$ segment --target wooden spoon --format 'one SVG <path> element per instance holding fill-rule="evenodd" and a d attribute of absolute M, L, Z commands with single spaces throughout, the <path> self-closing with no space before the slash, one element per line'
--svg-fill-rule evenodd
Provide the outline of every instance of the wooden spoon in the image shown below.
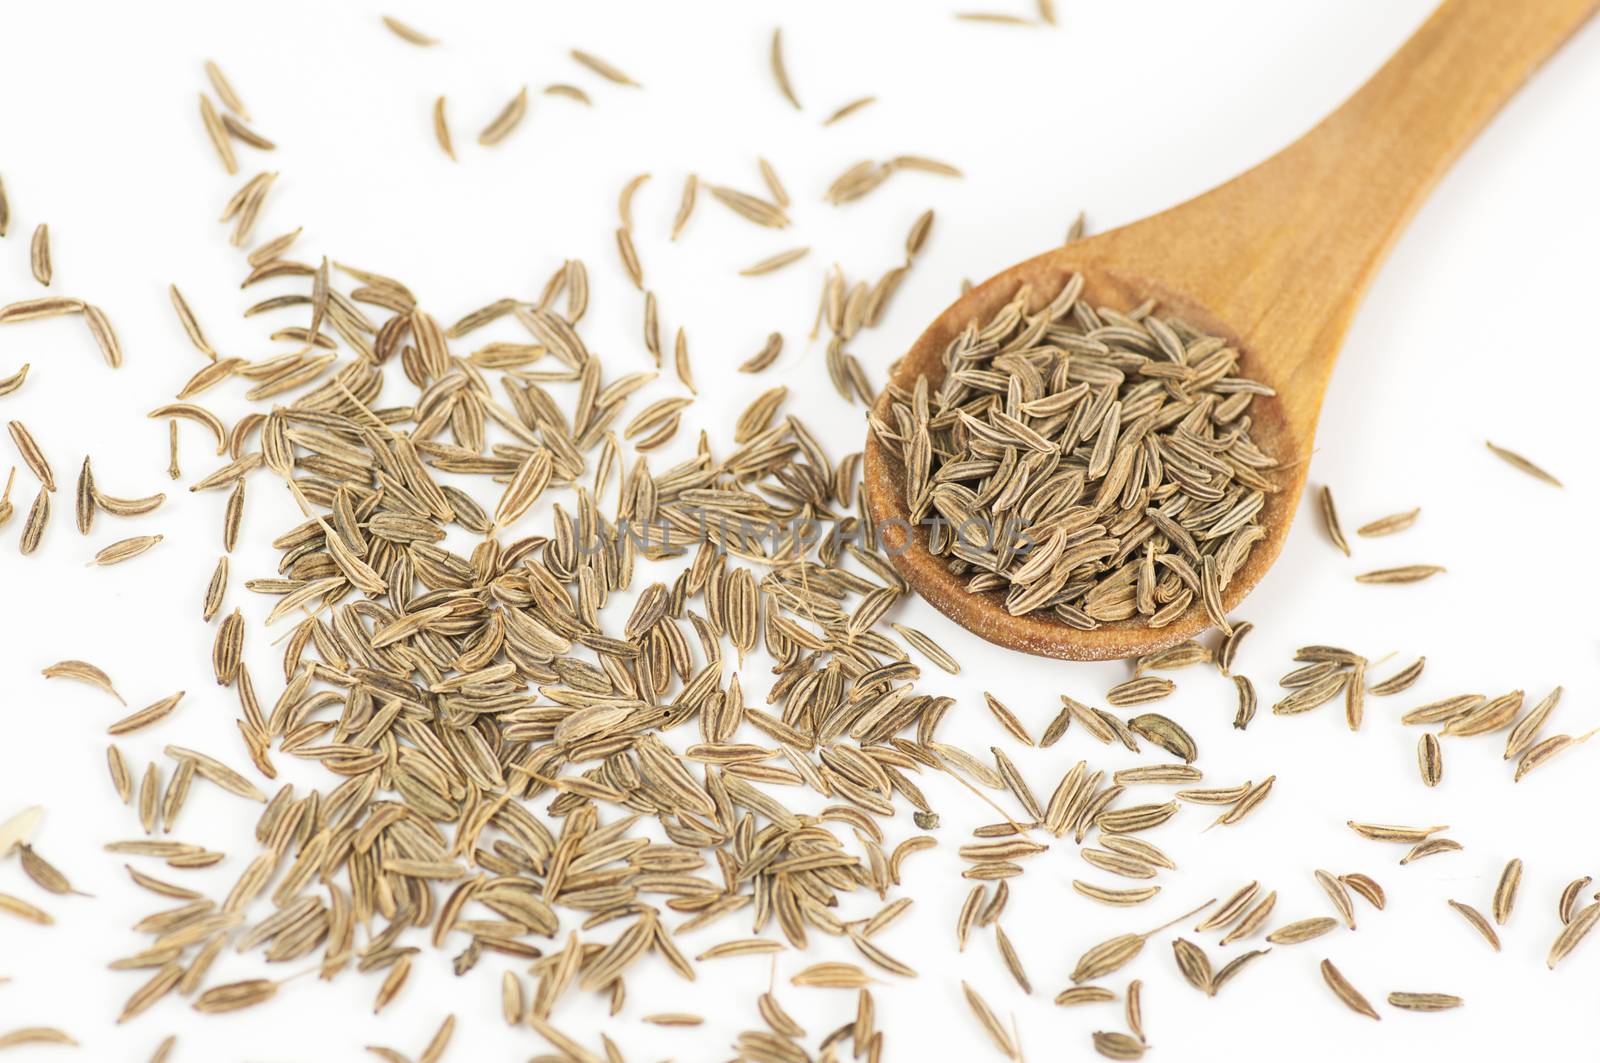
<path fill-rule="evenodd" d="M 985 322 L 1028 284 L 1036 306 L 1048 302 L 1074 272 L 1084 275 L 1088 303 L 1127 309 L 1149 298 L 1203 331 L 1226 338 L 1243 352 L 1240 373 L 1275 388 L 1277 396 L 1252 403 L 1252 439 L 1283 463 L 1259 520 L 1267 532 L 1223 593 L 1224 608 L 1232 609 L 1260 580 L 1283 546 L 1304 482 L 1319 411 L 1336 355 L 1356 307 L 1391 246 L 1432 188 L 1467 145 L 1531 74 L 1600 7 L 1600 0 L 1448 0 L 1356 94 L 1302 138 L 1262 164 L 1206 194 L 1143 221 L 1063 246 L 1017 265 L 964 294 L 929 326 L 894 370 L 892 382 L 909 391 L 920 374 L 939 384 L 944 350 L 971 321 Z M 1173 645 L 1200 633 L 1209 623 L 1199 604 L 1169 626 L 1153 630 L 1137 619 L 1080 631 L 1045 613 L 1011 616 L 998 592 L 975 596 L 926 549 L 927 529 L 915 528 L 909 545 L 892 541 L 898 526 L 885 535 L 895 566 L 922 596 L 953 620 L 993 643 L 1039 655 L 1076 660 L 1120 659 Z M 863 472 L 870 510 L 880 525 L 906 520 L 902 469 L 868 436 Z M 887 392 L 878 398 L 874 412 L 891 424 Z"/>

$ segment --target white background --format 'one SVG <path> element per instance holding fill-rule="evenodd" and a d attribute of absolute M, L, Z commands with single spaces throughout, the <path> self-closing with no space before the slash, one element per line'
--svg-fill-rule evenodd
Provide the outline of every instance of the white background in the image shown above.
<path fill-rule="evenodd" d="M 0 537 L 0 819 L 28 803 L 50 810 L 36 845 L 96 899 L 42 897 L 11 860 L 0 863 L 0 889 L 38 900 L 58 916 L 51 929 L 0 921 L 0 1031 L 37 1022 L 70 1028 L 93 1060 L 141 1060 L 171 1031 L 182 1062 L 356 1060 L 374 1042 L 416 1055 L 446 1012 L 462 1023 L 449 1059 L 523 1059 L 544 1045 L 499 1020 L 497 956 L 460 981 L 429 948 L 389 1013 L 370 1016 L 377 978 L 290 982 L 274 1005 L 230 1018 L 200 1018 L 174 997 L 124 1028 L 110 1022 L 142 976 L 104 970 L 143 941 L 128 928 L 161 901 L 132 887 L 103 842 L 139 833 L 104 777 L 104 729 L 120 708 L 97 691 L 39 677 L 48 662 L 85 657 L 109 671 L 133 707 L 188 689 L 167 724 L 121 743 L 137 769 L 172 741 L 242 764 L 231 694 L 212 683 L 200 600 L 219 549 L 223 496 L 183 490 L 217 465 L 194 426 L 184 426 L 184 485 L 166 480 L 166 425 L 143 418 L 201 365 L 167 306 L 166 284 L 178 282 L 224 355 L 268 356 L 267 326 L 237 316 L 262 290 L 238 291 L 243 264 L 214 215 L 250 172 L 280 170 L 259 235 L 305 225 L 299 257 L 329 256 L 403 278 L 442 321 L 503 295 L 530 299 L 564 257 L 588 261 L 594 294 L 582 333 L 615 374 L 643 364 L 639 297 L 620 270 L 612 242 L 618 189 L 637 171 L 655 174 L 635 199 L 636 237 L 666 333 L 686 326 L 703 392 L 675 452 L 776 382 L 837 457 L 860 446 L 863 416 L 828 389 L 820 344 L 804 342 L 827 264 L 870 279 L 896 261 L 904 231 L 924 207 L 939 211 L 933 237 L 881 327 L 851 345 L 875 379 L 959 287 L 1052 245 L 1081 207 L 1099 231 L 1172 205 L 1260 161 L 1339 103 L 1423 20 L 1430 2 L 1061 2 L 1059 29 L 967 25 L 930 2 L 424 4 L 391 10 L 446 42 L 424 51 L 389 36 L 370 7 L 294 0 L 264 5 L 73 3 L 9 5 L 0 75 L 0 163 L 14 218 L 0 249 L 0 302 L 40 294 L 26 267 L 33 225 L 51 224 L 58 289 L 104 305 L 122 336 L 128 365 L 112 373 L 72 320 L 0 329 L 0 377 L 31 361 L 32 377 L 0 410 L 32 427 L 62 484 L 42 550 L 23 560 L 15 541 L 36 484 L 19 469 L 13 520 Z M 962 977 L 1018 1023 L 1028 1059 L 1082 1058 L 1091 1030 L 1121 1028 L 1120 1003 L 1066 1011 L 1050 1003 L 1084 948 L 1257 880 L 1279 892 L 1276 923 L 1329 912 L 1311 870 L 1367 871 L 1389 890 L 1390 906 L 1312 944 L 1277 949 L 1210 1001 L 1179 981 L 1164 934 L 1109 985 L 1144 978 L 1148 1035 L 1162 1060 L 1396 1058 L 1415 1052 L 1555 1058 L 1595 1043 L 1593 942 L 1553 973 L 1544 968 L 1561 886 L 1600 869 L 1592 817 L 1594 749 L 1579 749 L 1513 787 L 1497 738 L 1445 741 L 1445 783 L 1431 792 L 1419 783 L 1404 709 L 1448 693 L 1567 688 L 1550 733 L 1600 724 L 1591 537 L 1598 509 L 1592 428 L 1599 375 L 1593 322 L 1600 30 L 1590 26 L 1515 100 L 1448 177 L 1392 255 L 1352 329 L 1326 405 L 1310 483 L 1334 485 L 1348 526 L 1420 504 L 1416 528 L 1339 555 L 1304 512 L 1281 562 L 1239 612 L 1257 624 L 1238 661 L 1269 705 L 1296 644 L 1337 641 L 1395 666 L 1427 653 L 1425 678 L 1405 696 L 1372 700 L 1363 732 L 1347 732 L 1337 706 L 1232 731 L 1232 684 L 1209 670 L 1178 673 L 1179 692 L 1161 707 L 1195 733 L 1209 785 L 1279 775 L 1270 801 L 1241 826 L 1201 834 L 1210 810 L 1191 805 L 1152 837 L 1179 861 L 1157 900 L 1131 912 L 1098 907 L 1070 892 L 1073 877 L 1105 882 L 1062 843 L 1030 864 L 1003 919 L 1036 986 L 1027 998 L 1007 978 L 988 933 L 955 954 L 952 927 L 965 889 L 954 847 L 991 813 L 954 785 L 922 780 L 944 817 L 940 849 L 910 858 L 902 891 L 917 903 L 878 943 L 922 972 L 876 990 L 887 1060 L 997 1058 L 960 1000 Z M 979 751 L 1003 742 L 1042 795 L 1079 756 L 1107 770 L 1133 762 L 1074 731 L 1051 751 L 1017 749 L 981 708 L 989 688 L 1039 732 L 1064 692 L 1094 702 L 1127 668 L 1027 660 L 985 646 L 914 602 L 895 617 L 933 633 L 967 668 L 924 684 L 960 698 L 941 735 Z M 758 958 L 709 962 L 693 987 L 646 959 L 617 1018 L 574 996 L 555 1020 L 595 1051 L 603 1027 L 633 1060 L 726 1058 L 736 1030 L 753 1027 L 770 964 Z M 791 231 L 759 230 L 704 198 L 679 243 L 665 241 L 685 172 L 759 192 L 756 155 L 772 159 L 795 198 Z M 195 113 L 204 58 L 221 61 L 277 153 L 241 149 L 242 175 L 223 175 Z M 214 875 L 148 869 L 223 893 L 254 851 L 239 844 L 257 810 L 200 782 L 174 836 L 229 850 Z M 264 616 L 239 583 L 275 570 L 266 541 L 297 518 L 265 485 L 251 493 L 227 606 Z M 948 158 L 965 180 L 904 173 L 858 204 L 826 206 L 821 191 L 852 162 L 904 152 Z M 854 995 L 786 986 L 804 963 L 855 956 L 826 939 L 779 960 L 780 997 L 817 1038 L 853 1015 Z M 165 489 L 167 505 L 136 521 L 101 516 L 88 540 L 71 528 L 71 481 L 88 452 L 103 490 L 127 497 Z M 1496 955 L 1444 903 L 1453 897 L 1486 909 L 1499 867 L 1513 855 L 1527 862 L 1522 898 Z M 1361 840 L 1342 826 L 1349 819 L 1448 824 L 1466 850 L 1400 868 L 1402 849 Z M 533 101 L 527 122 L 498 149 L 479 149 L 473 136 L 524 82 Z M 1384 1011 L 1378 1024 L 1342 1009 L 1316 973 L 1327 955 Z M 1355 572 L 1414 561 L 1447 565 L 1450 573 L 1418 587 L 1358 587 Z M 151 555 L 105 571 L 83 563 L 113 538 L 155 531 L 168 537 Z M 1380 1003 L 1395 989 L 1460 993 L 1468 1006 L 1447 1015 L 1406 1015 Z M 1562 492 L 1525 478 L 1486 453 L 1485 437 L 1526 452 L 1567 480 Z M 802 114 L 780 99 L 765 65 L 772 26 L 782 24 Z M 565 58 L 574 45 L 604 55 L 646 84 L 643 92 L 605 84 Z M 737 277 L 737 268 L 798 243 L 815 248 L 804 263 L 762 280 Z M 264 700 L 276 698 L 277 652 L 257 622 L 248 652 Z M 444 160 L 430 137 L 429 106 L 447 93 L 461 162 Z M 788 341 L 780 363 L 758 378 L 731 373 L 775 329 Z M 707 1015 L 698 1030 L 658 1030 L 637 1019 L 667 1009 Z M 683 939 L 690 954 L 747 930 L 736 916 Z M 870 93 L 880 102 L 830 129 L 819 121 L 844 101 Z M 259 959 L 228 954 L 212 980 L 257 977 Z M 558 80 L 583 85 L 594 108 L 538 93 Z M 243 388 L 228 386 L 204 401 L 236 418 Z M 326 787 L 318 768 L 288 763 L 286 776 Z M 21 1049 L 18 1063 L 68 1054 Z"/>

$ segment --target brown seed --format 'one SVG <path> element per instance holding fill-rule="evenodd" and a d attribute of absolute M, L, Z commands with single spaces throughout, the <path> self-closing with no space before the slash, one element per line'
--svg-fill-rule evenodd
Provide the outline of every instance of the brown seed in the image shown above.
<path fill-rule="evenodd" d="M 1175 959 L 1180 972 L 1193 987 L 1209 995 L 1214 995 L 1212 981 L 1213 975 L 1210 963 L 1203 949 L 1182 937 L 1174 939 L 1172 943 Z"/>
<path fill-rule="evenodd" d="M 1490 910 L 1494 915 L 1494 921 L 1503 927 L 1510 918 L 1510 911 L 1517 903 L 1517 889 L 1522 883 L 1522 860 L 1509 860 L 1494 887 L 1494 899 L 1490 906 Z"/>
<path fill-rule="evenodd" d="M 1371 1005 L 1329 960 L 1324 959 L 1319 966 L 1325 981 L 1342 1003 L 1354 1011 L 1376 1020 L 1381 1018 Z"/>
<path fill-rule="evenodd" d="M 1385 680 L 1367 687 L 1368 692 L 1380 696 L 1386 696 L 1406 690 L 1421 676 L 1426 661 L 1426 657 L 1419 657 L 1417 661 Z"/>
<path fill-rule="evenodd" d="M 1339 920 L 1329 917 L 1314 917 L 1284 925 L 1268 934 L 1266 940 L 1274 944 L 1297 944 L 1319 937 L 1336 928 Z"/>
<path fill-rule="evenodd" d="M 1571 922 L 1580 895 L 1592 881 L 1592 876 L 1583 876 L 1570 882 L 1563 890 L 1558 902 L 1558 916 L 1564 925 Z"/>
<path fill-rule="evenodd" d="M 1402 866 L 1415 860 L 1440 853 L 1452 851 L 1458 851 L 1463 848 L 1459 843 L 1447 838 L 1436 838 L 1417 843 L 1399 862 Z"/>
<path fill-rule="evenodd" d="M 104 311 L 93 305 L 85 304 L 82 308 L 85 322 L 108 365 L 114 369 L 122 365 L 123 355 L 119 341 Z"/>
<path fill-rule="evenodd" d="M 206 991 L 195 1002 L 194 1009 L 204 1014 L 217 1014 L 242 1010 L 271 1000 L 276 994 L 280 983 L 263 979 L 254 979 L 215 987 Z M 410 962 L 403 958 L 402 963 Z"/>
<path fill-rule="evenodd" d="M 389 971 L 380 987 L 375 999 L 373 1008 L 374 1014 L 381 1012 L 398 994 L 407 981 L 411 967 L 410 956 L 403 956 Z"/>
<path fill-rule="evenodd" d="M 79 299 L 56 296 L 49 296 L 36 299 L 26 300 L 0 306 L 0 323 L 13 323 L 84 312 L 85 304 Z"/>
<path fill-rule="evenodd" d="M 1348 820 L 1346 825 L 1360 835 L 1371 840 L 1386 841 L 1413 844 L 1424 841 L 1432 835 L 1449 828 L 1445 825 L 1426 827 L 1411 827 L 1381 824 L 1360 823 Z"/>
<path fill-rule="evenodd" d="M 49 517 L 49 488 L 41 487 L 30 509 L 22 530 L 19 541 L 20 552 L 25 555 L 30 555 L 37 549 Z"/>
<path fill-rule="evenodd" d="M 128 804 L 132 796 L 132 780 L 124 758 L 118 747 L 113 744 L 108 746 L 107 753 L 108 769 L 119 797 L 124 804 Z"/>
<path fill-rule="evenodd" d="M 697 200 L 698 180 L 696 174 L 690 173 L 685 180 L 678 210 L 675 216 L 670 235 L 671 240 L 676 241 L 690 217 Z"/>
<path fill-rule="evenodd" d="M 215 617 L 222 603 L 226 590 L 229 568 L 227 555 L 222 555 L 219 559 L 208 585 L 203 603 L 202 618 L 208 622 Z"/>
<path fill-rule="evenodd" d="M 11 420 L 7 426 L 16 449 L 35 476 L 46 489 L 53 492 L 56 488 L 53 472 L 48 461 L 32 435 L 21 421 Z"/>
<path fill-rule="evenodd" d="M 629 231 L 625 228 L 617 228 L 616 233 L 616 241 L 619 253 L 626 272 L 636 288 L 643 291 L 644 287 L 642 283 L 642 268 L 636 253 Z"/>
<path fill-rule="evenodd" d="M 24 363 L 18 371 L 6 377 L 0 379 L 0 397 L 11 394 L 20 389 L 25 382 L 32 363 Z"/>
<path fill-rule="evenodd" d="M 1600 918 L 1600 901 L 1595 901 L 1574 914 L 1565 924 L 1555 940 L 1547 956 L 1547 966 L 1553 969 L 1557 963 L 1571 952 L 1588 934 Z"/>
<path fill-rule="evenodd" d="M 1428 1012 L 1446 1010 L 1462 1006 L 1464 1002 L 1461 997 L 1448 994 L 1404 992 L 1391 992 L 1387 998 L 1390 1005 L 1404 1010 Z"/>
<path fill-rule="evenodd" d="M 1195 927 L 1196 932 L 1203 932 L 1231 924 L 1236 919 L 1246 910 L 1259 891 L 1259 882 L 1253 881 L 1248 883 L 1224 900 L 1210 916 Z"/>
<path fill-rule="evenodd" d="M 1591 731 L 1576 737 L 1564 734 L 1554 736 L 1538 743 L 1528 750 L 1519 761 L 1514 773 L 1514 782 L 1518 782 L 1527 773 L 1567 749 L 1585 742 L 1597 732 Z"/>
<path fill-rule="evenodd" d="M 432 111 L 432 122 L 436 140 L 443 152 L 454 162 L 457 158 L 454 149 L 446 112 L 447 101 L 445 95 L 440 95 L 435 101 Z"/>
<path fill-rule="evenodd" d="M 575 100 L 587 106 L 592 106 L 592 102 L 588 94 L 576 86 L 568 84 L 557 83 L 548 86 L 542 91 L 547 95 L 561 96 Z"/>
<path fill-rule="evenodd" d="M 381 17 L 383 23 L 396 37 L 418 46 L 426 47 L 435 45 L 439 43 L 438 39 L 429 36 L 390 16 L 385 15 Z"/>
<path fill-rule="evenodd" d="M 1428 579 L 1432 576 L 1447 571 L 1443 566 L 1418 564 L 1378 570 L 1357 575 L 1355 578 L 1358 583 L 1373 584 L 1390 584 L 1413 583 Z"/>
<path fill-rule="evenodd" d="M 1375 908 L 1381 911 L 1385 907 L 1386 899 L 1383 889 L 1376 881 L 1364 874 L 1353 873 L 1339 876 L 1339 880 L 1347 887 L 1368 901 Z"/>
<path fill-rule="evenodd" d="M 1097 1052 L 1104 1057 L 1115 1060 L 1137 1060 L 1143 1057 L 1146 1047 L 1142 1041 L 1128 1034 L 1112 1031 L 1095 1031 L 1092 1035 L 1092 1043 Z"/>
<path fill-rule="evenodd" d="M 53 925 L 55 919 L 46 912 L 21 899 L 4 893 L 0 893 L 0 911 L 39 925 Z"/>
<path fill-rule="evenodd" d="M 1014 1060 L 1018 1058 L 1014 1042 L 985 1000 L 969 985 L 963 980 L 962 988 L 970 1009 L 975 1016 L 998 1050 L 1009 1059 Z"/>
<path fill-rule="evenodd" d="M 810 251 L 810 247 L 800 247 L 777 253 L 738 271 L 741 276 L 758 276 L 777 271 L 805 257 Z"/>
<path fill-rule="evenodd" d="M 78 1042 L 68 1034 L 58 1029 L 50 1027 L 26 1027 L 0 1034 L 0 1050 L 32 1044 L 50 1044 L 72 1046 L 77 1046 Z"/>
<path fill-rule="evenodd" d="M 1540 730 L 1561 699 L 1564 688 L 1557 686 L 1525 715 L 1512 729 L 1508 737 L 1503 759 L 1509 760 L 1515 757 L 1519 757 L 1535 744 Z"/>
<path fill-rule="evenodd" d="M 141 555 L 163 541 L 164 536 L 158 534 L 133 537 L 116 542 L 97 552 L 92 563 L 99 566 L 109 566 Z"/>
<path fill-rule="evenodd" d="M 572 58 L 595 73 L 608 80 L 618 84 L 633 87 L 642 87 L 619 69 L 607 62 L 591 54 L 573 48 L 569 53 Z"/>
<path fill-rule="evenodd" d="M 870 95 L 852 100 L 842 105 L 823 120 L 822 125 L 831 126 L 875 102 L 878 97 Z"/>
<path fill-rule="evenodd" d="M 782 29 L 778 28 L 773 31 L 769 53 L 770 67 L 780 91 L 785 98 L 796 110 L 802 109 L 787 73 L 782 46 Z"/>
<path fill-rule="evenodd" d="M 238 173 L 238 164 L 230 140 L 213 103 L 207 95 L 199 93 L 200 109 L 203 125 L 216 153 L 229 175 Z"/>
<path fill-rule="evenodd" d="M 1374 537 L 1392 534 L 1408 529 L 1415 523 L 1420 514 L 1420 508 L 1415 508 L 1409 511 L 1402 512 L 1383 517 L 1363 525 L 1357 529 L 1357 534 L 1364 537 Z"/>
<path fill-rule="evenodd" d="M 1491 442 L 1486 442 L 1487 448 L 1494 454 L 1513 467 L 1544 482 L 1559 488 L 1563 486 L 1560 480 L 1522 456 L 1512 451 L 1497 446 Z"/>
<path fill-rule="evenodd" d="M 1241 730 L 1245 729 L 1253 718 L 1257 707 L 1257 699 L 1254 686 L 1247 677 L 1235 674 L 1232 678 L 1238 692 L 1238 706 L 1233 723 L 1234 727 Z"/>
<path fill-rule="evenodd" d="M 1318 869 L 1314 873 L 1316 879 L 1349 929 L 1356 929 L 1353 904 L 1344 883 L 1330 872 Z"/>
<path fill-rule="evenodd" d="M 1269 953 L 1270 949 L 1254 950 L 1242 954 L 1236 957 L 1216 972 L 1212 983 L 1214 993 L 1218 992 L 1247 965 L 1256 959 Z"/>
<path fill-rule="evenodd" d="M 1220 941 L 1218 945 L 1225 946 L 1236 940 L 1241 940 L 1251 936 L 1263 925 L 1275 906 L 1277 894 L 1273 890 L 1252 908 Z"/>
<path fill-rule="evenodd" d="M 1478 931 L 1496 952 L 1500 951 L 1500 943 L 1497 934 L 1487 918 L 1475 908 L 1459 901 L 1449 900 L 1448 905 L 1458 912 L 1472 927 Z"/>
<path fill-rule="evenodd" d="M 1116 999 L 1116 993 L 1103 987 L 1090 985 L 1069 987 L 1056 996 L 1054 1003 L 1061 1006 L 1076 1006 L 1084 1004 L 1109 1002 Z"/>
<path fill-rule="evenodd" d="M 1324 485 L 1319 492 L 1319 507 L 1325 531 L 1336 547 L 1348 557 L 1351 553 L 1348 543 L 1341 528 L 1331 490 L 1328 486 Z"/>
<path fill-rule="evenodd" d="M 86 455 L 76 485 L 74 510 L 76 524 L 81 534 L 86 534 L 90 532 L 96 507 L 93 476 L 90 460 Z"/>
<path fill-rule="evenodd" d="M 1442 754 L 1440 744 L 1436 736 L 1431 733 L 1424 733 L 1418 743 L 1417 756 L 1419 771 L 1425 786 L 1436 787 L 1442 779 Z"/>
<path fill-rule="evenodd" d="M 241 99 L 220 67 L 215 61 L 207 60 L 204 65 L 204 70 L 215 92 L 226 108 L 246 121 L 250 121 L 250 116 Z"/>
<path fill-rule="evenodd" d="M 478 143 L 484 146 L 496 145 L 505 139 L 514 131 L 525 115 L 527 106 L 527 93 L 526 86 L 522 86 L 517 93 L 479 134 Z"/>
<path fill-rule="evenodd" d="M 91 685 L 109 694 L 125 705 L 125 701 L 115 689 L 108 675 L 102 670 L 87 662 L 75 660 L 67 660 L 45 667 L 41 673 L 45 678 L 66 678 Z"/>
<path fill-rule="evenodd" d="M 77 893 L 66 876 L 41 856 L 28 844 L 18 846 L 19 860 L 25 874 L 37 885 L 48 892 L 58 895 L 65 895 Z"/>
<path fill-rule="evenodd" d="M 34 277 L 41 285 L 49 286 L 53 273 L 50 252 L 48 228 L 47 224 L 40 224 L 35 230 L 32 238 L 30 254 L 30 266 Z"/>

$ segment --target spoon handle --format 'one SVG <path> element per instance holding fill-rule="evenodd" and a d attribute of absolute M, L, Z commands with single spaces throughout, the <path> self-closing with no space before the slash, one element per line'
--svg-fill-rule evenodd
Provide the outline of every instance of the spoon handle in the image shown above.
<path fill-rule="evenodd" d="M 1600 0 L 1447 0 L 1380 70 L 1336 111 L 1283 151 L 1249 172 L 1150 221 L 1167 238 L 1161 246 L 1119 248 L 1118 258 L 1153 255 L 1148 275 L 1171 278 L 1177 289 L 1250 333 L 1275 385 L 1294 385 L 1285 399 L 1313 404 L 1304 410 L 1287 410 L 1290 418 L 1314 424 L 1326 379 L 1350 318 L 1383 259 L 1426 196 L 1471 141 L 1535 70 L 1600 8 Z"/>

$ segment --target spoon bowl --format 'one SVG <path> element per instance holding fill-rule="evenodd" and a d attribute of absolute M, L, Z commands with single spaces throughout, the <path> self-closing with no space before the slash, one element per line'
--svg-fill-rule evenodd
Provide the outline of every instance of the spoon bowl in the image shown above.
<path fill-rule="evenodd" d="M 1251 440 L 1280 463 L 1258 522 L 1266 532 L 1221 594 L 1224 611 L 1231 611 L 1256 586 L 1283 548 L 1304 483 L 1324 391 L 1345 333 L 1361 298 L 1399 234 L 1450 165 L 1524 81 L 1600 8 L 1600 0 L 1447 0 L 1387 64 L 1339 109 L 1282 152 L 1222 186 L 1151 218 L 1049 251 L 1012 267 L 969 291 L 932 322 L 893 369 L 890 382 L 909 392 L 920 375 L 936 390 L 944 376 L 944 350 L 972 322 L 985 323 L 1027 286 L 1032 310 L 1046 304 L 1075 273 L 1083 275 L 1088 305 L 1125 309 L 1154 298 L 1161 310 L 1240 350 L 1239 373 L 1275 389 L 1250 403 Z M 1011 616 L 999 591 L 974 595 L 927 547 L 927 528 L 909 525 L 902 468 L 869 433 L 864 452 L 864 489 L 894 566 L 918 593 L 948 617 L 992 643 L 1042 656 L 1076 660 L 1122 659 L 1176 645 L 1211 626 L 1199 603 L 1170 624 L 1153 629 L 1137 618 L 1085 630 L 1065 624 L 1046 611 Z M 874 413 L 892 424 L 888 391 L 878 397 Z M 910 542 L 894 541 L 901 527 L 911 527 Z"/>

